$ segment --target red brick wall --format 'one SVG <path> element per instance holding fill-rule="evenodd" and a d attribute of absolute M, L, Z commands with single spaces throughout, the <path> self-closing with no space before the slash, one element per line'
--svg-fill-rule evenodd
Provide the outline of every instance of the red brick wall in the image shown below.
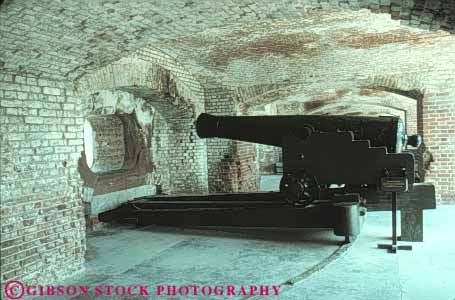
<path fill-rule="evenodd" d="M 1 208 L 0 212 L 1 218 L 1 282 L 11 279 L 17 279 L 31 284 L 52 282 L 81 270 L 83 266 L 85 247 L 85 226 L 81 193 L 81 182 L 77 167 L 77 162 L 83 145 L 82 128 L 82 114 L 80 108 L 80 98 L 74 97 L 70 84 L 31 77 L 0 73 L 1 157 Z"/>
<path fill-rule="evenodd" d="M 213 138 L 207 140 L 207 163 L 209 192 L 240 192 L 257 191 L 258 187 L 258 180 L 256 156 L 256 145 L 251 143 L 242 142 L 225 139 Z M 217 115 L 236 115 L 238 109 L 235 104 L 229 91 L 221 88 L 215 88 L 206 90 L 206 112 Z"/>
<path fill-rule="evenodd" d="M 428 149 L 432 154 L 434 161 L 431 163 L 429 172 L 427 174 L 426 180 L 435 184 L 438 198 L 441 203 L 455 202 L 455 94 L 451 93 L 447 92 L 431 93 L 427 94 L 423 101 L 423 116 L 424 138 Z"/>

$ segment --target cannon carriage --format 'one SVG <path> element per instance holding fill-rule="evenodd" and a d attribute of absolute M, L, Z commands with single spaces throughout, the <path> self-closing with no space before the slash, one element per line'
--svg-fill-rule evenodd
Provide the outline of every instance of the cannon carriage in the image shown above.
<path fill-rule="evenodd" d="M 365 211 L 365 202 L 377 200 L 376 194 L 380 192 L 392 193 L 396 210 L 396 198 L 398 193 L 417 195 L 424 189 L 428 192 L 428 187 L 415 184 L 414 155 L 403 151 L 408 145 L 417 146 L 422 142 L 420 136 L 407 136 L 402 120 L 397 117 L 309 116 L 215 116 L 201 113 L 196 122 L 197 135 L 201 138 L 223 138 L 270 145 L 281 147 L 283 155 L 283 176 L 281 180 L 279 192 L 225 193 L 202 195 L 156 195 L 134 199 L 111 211 L 103 213 L 99 216 L 100 221 L 113 221 L 147 225 L 151 224 L 179 226 L 230 226 L 255 227 L 332 228 L 335 234 L 349 239 L 360 234 L 361 218 Z M 412 202 L 413 198 L 408 196 L 408 201 Z M 397 226 L 395 217 L 393 226 Z"/>

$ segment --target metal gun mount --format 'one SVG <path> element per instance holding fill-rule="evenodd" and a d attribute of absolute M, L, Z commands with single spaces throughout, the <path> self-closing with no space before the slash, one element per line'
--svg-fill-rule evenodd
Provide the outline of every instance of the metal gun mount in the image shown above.
<path fill-rule="evenodd" d="M 244 116 L 238 117 L 201 114 L 196 121 L 197 134 L 202 138 L 222 138 L 278 146 L 282 148 L 283 156 L 283 176 L 281 180 L 279 192 L 257 193 L 241 193 L 202 195 L 158 195 L 136 199 L 123 205 L 118 209 L 103 213 L 99 217 L 101 221 L 133 222 L 141 225 L 152 224 L 214 226 L 291 227 L 324 227 L 333 228 L 336 235 L 346 236 L 346 239 L 359 233 L 363 191 L 367 189 L 394 193 L 412 191 L 414 187 L 414 158 L 412 154 L 402 152 L 408 143 L 417 147 L 422 139 L 418 136 L 407 137 L 401 118 L 393 117 L 311 116 Z M 339 188 L 332 188 L 335 184 Z"/>

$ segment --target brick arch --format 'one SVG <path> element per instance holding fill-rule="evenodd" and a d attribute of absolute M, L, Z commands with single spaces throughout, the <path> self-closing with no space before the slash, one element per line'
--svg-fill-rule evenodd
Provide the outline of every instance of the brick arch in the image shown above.
<path fill-rule="evenodd" d="M 185 67 L 170 56 L 157 49 L 147 48 L 105 66 L 91 73 L 86 74 L 80 78 L 75 82 L 76 90 L 79 95 L 88 95 L 104 89 L 117 89 L 141 87 L 142 90 L 147 90 L 152 91 L 163 96 L 172 98 L 177 102 L 182 102 L 192 106 L 197 113 L 204 111 L 204 89 L 200 81 L 191 74 Z"/>
<path fill-rule="evenodd" d="M 447 86 L 448 75 L 441 71 L 441 78 L 445 78 L 446 81 L 440 79 L 436 81 L 420 73 L 411 73 L 395 75 L 378 75 L 358 80 L 355 85 L 360 93 L 369 90 L 374 90 L 403 96 L 416 101 L 417 133 L 423 134 L 425 145 L 419 150 L 423 153 L 421 162 L 419 158 L 419 168 L 425 174 L 425 180 L 436 185 L 436 196 L 439 201 L 453 201 L 453 183 L 454 173 L 449 171 L 451 164 L 450 158 L 453 154 L 453 136 L 450 129 L 453 123 L 453 118 L 450 113 L 453 106 L 453 87 Z M 273 104 L 300 91 L 299 86 L 280 86 L 254 94 L 253 89 L 249 89 L 249 98 L 238 103 L 239 107 L 244 109 L 246 113 L 250 113 L 256 108 Z M 341 85 L 338 92 L 342 92 Z M 332 91 L 335 96 L 336 91 Z"/>
<path fill-rule="evenodd" d="M 425 120 L 424 111 L 425 99 L 431 92 L 431 88 L 429 88 L 425 81 L 419 74 L 409 74 L 405 75 L 401 74 L 400 76 L 376 76 L 368 78 L 361 87 L 363 89 L 372 89 L 391 93 L 407 97 L 416 100 L 416 132 L 424 136 L 425 134 L 424 118 Z"/>
<path fill-rule="evenodd" d="M 455 151 L 451 143 L 454 139 L 450 130 L 453 127 L 454 119 L 449 112 L 453 110 L 453 87 L 449 84 L 447 84 L 448 80 L 452 80 L 454 76 L 444 74 L 444 71 L 436 71 L 439 77 L 437 81 L 432 80 L 423 76 L 417 74 L 405 76 L 395 76 L 390 79 L 383 76 L 381 77 L 370 78 L 370 83 L 390 89 L 404 91 L 409 94 L 417 95 L 418 105 L 418 132 L 423 134 L 426 150 L 424 163 L 428 171 L 425 175 L 425 180 L 434 183 L 436 187 L 436 195 L 438 200 L 443 201 L 452 201 L 455 195 L 453 191 L 454 189 L 453 179 L 455 175 L 450 166 L 451 162 L 450 159 Z M 440 79 L 445 77 L 445 81 Z"/>
<path fill-rule="evenodd" d="M 405 96 L 405 92 L 399 93 L 390 92 L 382 88 L 370 89 L 364 88 L 359 90 L 355 98 L 347 95 L 334 101 L 325 102 L 312 101 L 314 102 L 304 102 L 304 105 L 311 107 L 306 113 L 311 114 L 325 113 L 329 112 L 337 114 L 350 114 L 354 115 L 354 112 L 359 112 L 358 115 L 373 116 L 378 116 L 382 114 L 390 114 L 400 116 L 405 122 L 408 132 L 413 134 L 417 133 L 418 105 L 417 99 Z"/>
<path fill-rule="evenodd" d="M 366 106 L 368 112 L 373 112 L 372 107 L 383 107 L 389 110 L 406 112 L 410 111 L 416 116 L 416 111 L 417 101 L 414 99 L 400 95 L 395 94 L 376 89 L 362 89 L 360 92 L 360 98 L 352 99 L 348 96 L 339 99 L 333 98 L 322 100 L 315 98 L 303 101 L 279 101 L 272 103 L 266 104 L 266 106 L 276 105 L 274 108 L 269 108 L 268 110 L 276 113 L 280 113 L 279 109 L 276 106 L 289 104 L 291 107 L 289 112 L 296 114 L 312 114 L 325 113 L 327 110 L 334 111 L 338 108 L 344 110 L 351 107 L 354 111 L 357 107 Z M 260 114 L 261 110 L 261 106 L 257 106 L 250 108 L 250 113 L 256 114 Z M 374 96 L 377 92 L 380 96 Z M 367 97 L 373 94 L 373 97 Z M 370 93 L 367 95 L 364 93 Z"/>
<path fill-rule="evenodd" d="M 380 94 L 382 93 L 401 96 L 416 100 L 418 108 L 418 114 L 422 114 L 422 105 L 426 97 L 433 94 L 434 92 L 426 81 L 425 77 L 417 73 L 407 73 L 409 74 L 389 75 L 377 75 L 353 81 L 341 82 L 335 86 L 329 91 L 307 89 L 305 81 L 298 84 L 256 86 L 247 88 L 241 87 L 236 88 L 233 92 L 236 96 L 236 104 L 240 112 L 250 112 L 260 107 L 277 102 L 284 102 L 288 99 L 302 95 L 303 99 L 297 101 L 310 103 L 315 101 L 314 105 L 320 106 L 326 102 L 337 101 L 341 99 L 348 99 L 351 94 L 365 95 Z M 387 104 L 384 100 L 382 105 L 391 106 L 395 106 L 402 109 L 402 103 Z"/>
<path fill-rule="evenodd" d="M 158 113 L 153 124 L 148 124 L 144 131 L 148 137 L 151 162 L 155 161 L 167 180 L 163 189 L 167 193 L 207 192 L 207 162 L 205 152 L 206 147 L 205 140 L 195 138 L 194 120 L 200 112 L 204 111 L 204 96 L 202 88 L 198 80 L 192 77 L 184 67 L 169 57 L 154 57 L 148 52 L 129 56 L 82 77 L 76 83 L 77 93 L 85 99 L 89 99 L 100 92 L 105 91 L 110 91 L 118 93 L 127 93 L 142 101 L 139 111 L 135 111 L 136 115 L 142 113 L 142 109 Z M 195 158 L 191 160 L 183 159 L 190 156 Z M 154 63 L 155 59 L 158 63 Z"/>
<path fill-rule="evenodd" d="M 369 116 L 388 115 L 396 115 L 405 120 L 409 134 L 415 134 L 418 130 L 417 120 L 422 121 L 422 116 L 418 117 L 422 110 L 417 108 L 421 103 L 426 89 L 418 77 L 411 77 L 406 80 L 400 77 L 379 77 L 371 78 L 361 83 L 356 83 L 360 86 L 353 88 L 339 88 L 324 93 L 318 92 L 302 98 L 297 97 L 293 94 L 301 92 L 300 88 L 294 85 L 283 87 L 261 93 L 239 103 L 245 114 L 254 114 L 258 115 L 265 114 L 344 114 Z M 269 174 L 280 155 L 281 150 L 274 147 L 260 146 L 257 153 L 259 169 L 261 174 Z M 288 105 L 290 109 L 284 110 L 280 108 L 280 104 Z M 254 93 L 250 89 L 250 94 Z"/>
<path fill-rule="evenodd" d="M 408 132 L 414 134 L 418 133 L 423 134 L 424 132 L 422 107 L 426 90 L 424 86 L 418 78 L 414 78 L 407 80 L 401 82 L 390 77 L 376 77 L 368 79 L 368 85 L 364 82 L 360 87 L 347 89 L 340 88 L 329 92 L 305 96 L 297 101 L 289 101 L 289 99 L 296 98 L 293 92 L 298 92 L 298 88 L 294 86 L 266 92 L 243 102 L 239 104 L 240 110 L 245 114 L 254 114 L 258 115 L 263 114 L 315 114 L 319 113 L 324 114 L 328 111 L 333 113 L 345 111 L 355 111 L 356 107 L 365 106 L 366 110 L 373 115 L 374 109 L 385 112 L 388 111 L 395 112 L 405 120 Z M 280 110 L 279 105 L 286 108 Z M 260 98 L 264 103 L 258 103 Z"/>
<path fill-rule="evenodd" d="M 332 95 L 343 94 L 346 87 L 350 90 L 356 89 L 360 91 L 367 89 L 373 89 L 408 97 L 416 100 L 417 132 L 423 135 L 426 148 L 430 152 L 434 159 L 426 176 L 427 181 L 435 183 L 438 199 L 445 201 L 450 201 L 454 198 L 453 185 L 455 173 L 448 171 L 452 163 L 449 158 L 453 156 L 454 150 L 452 141 L 454 140 L 452 131 L 453 117 L 450 113 L 453 107 L 453 87 L 450 83 L 453 79 L 447 64 L 436 69 L 432 74 L 425 72 L 403 72 L 392 74 L 380 74 L 356 78 L 352 81 L 341 81 L 333 80 L 329 83 Z M 242 88 L 238 88 L 235 92 L 238 96 L 237 104 L 240 110 L 248 113 L 259 107 L 274 103 L 300 93 L 306 93 L 310 95 L 316 90 L 320 93 L 322 89 L 321 85 L 310 78 L 307 82 L 303 82 L 299 85 L 283 85 Z"/>
<path fill-rule="evenodd" d="M 234 93 L 236 96 L 236 103 L 238 110 L 244 113 L 250 111 L 254 110 L 255 108 L 264 106 L 284 99 L 297 93 L 300 89 L 300 85 L 292 84 L 294 85 L 284 85 L 268 86 L 262 87 L 260 86 L 252 88 L 244 88 L 240 87 L 235 89 Z"/>
<path fill-rule="evenodd" d="M 372 76 L 362 81 L 359 87 L 362 88 L 369 88 L 382 89 L 391 92 L 404 95 L 414 99 L 423 98 L 428 89 L 428 86 L 425 82 L 425 77 L 417 73 L 406 73 L 408 74 L 390 75 L 386 74 L 384 75 L 380 75 Z"/>
<path fill-rule="evenodd" d="M 453 1 L 447 0 L 417 0 L 413 1 L 399 0 L 378 1 L 374 0 L 338 0 L 334 1 L 326 0 L 304 0 L 305 4 L 318 8 L 335 7 L 347 8 L 355 10 L 362 9 L 368 9 L 375 13 L 383 13 L 390 14 L 391 18 L 400 21 L 402 25 L 410 26 L 428 30 L 444 30 L 453 33 L 455 32 L 455 5 Z"/>
<path fill-rule="evenodd" d="M 201 139 L 197 139 L 193 121 L 195 117 L 194 106 L 190 103 L 172 97 L 168 94 L 163 95 L 146 87 L 136 87 L 122 87 L 117 90 L 129 92 L 144 101 L 145 106 L 152 107 L 155 112 L 154 122 L 147 129 L 149 144 L 150 157 L 155 167 L 153 175 L 151 179 L 161 186 L 163 192 L 168 193 L 199 192 L 206 192 L 207 188 L 207 180 L 205 172 L 206 168 L 206 157 L 203 152 L 206 148 L 206 141 Z M 195 158 L 192 162 L 183 158 L 187 156 Z"/>
<path fill-rule="evenodd" d="M 337 114 L 343 114 L 346 112 L 358 112 L 366 116 L 369 115 L 374 116 L 379 115 L 383 112 L 396 112 L 398 116 L 407 111 L 409 108 L 401 105 L 384 105 L 379 102 L 357 100 L 355 101 L 344 100 L 340 100 L 333 103 L 327 104 L 322 106 L 315 109 L 310 110 L 306 111 L 306 114 L 316 115 L 319 114 L 324 114 L 330 111 Z M 384 108 L 383 110 L 377 108 Z"/>
<path fill-rule="evenodd" d="M 185 101 L 178 97 L 173 97 L 167 93 L 163 93 L 159 91 L 150 89 L 149 87 L 139 86 L 125 86 L 123 87 L 119 87 L 114 90 L 119 91 L 123 91 L 133 95 L 135 97 L 143 100 L 144 109 L 151 108 L 162 116 L 164 122 L 170 125 L 177 126 L 182 125 L 179 123 L 173 124 L 176 119 L 183 118 L 195 119 L 195 108 L 192 104 Z"/>
<path fill-rule="evenodd" d="M 359 103 L 362 101 L 353 102 L 342 101 L 335 103 L 326 105 L 320 108 L 313 110 L 307 112 L 308 115 L 340 115 L 363 116 L 367 116 L 376 117 L 386 115 L 397 116 L 402 119 L 407 121 L 407 115 L 405 110 L 390 106 L 383 106 L 378 103 Z M 413 123 L 413 129 L 415 126 Z"/>

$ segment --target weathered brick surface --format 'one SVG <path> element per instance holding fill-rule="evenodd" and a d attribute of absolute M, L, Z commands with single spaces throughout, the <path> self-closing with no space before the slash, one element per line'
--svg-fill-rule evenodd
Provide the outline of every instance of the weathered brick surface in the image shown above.
<path fill-rule="evenodd" d="M 84 223 L 80 190 L 82 185 L 75 166 L 82 150 L 83 118 L 100 107 L 91 107 L 90 97 L 102 91 L 127 93 L 150 104 L 156 113 L 152 123 L 144 127 L 149 138 L 150 159 L 157 168 L 150 174 L 149 183 L 161 185 L 165 192 L 252 191 L 257 188 L 257 171 L 263 171 L 276 155 L 276 151 L 246 143 L 218 139 L 202 140 L 195 136 L 194 119 L 202 112 L 232 115 L 261 113 L 261 108 L 269 104 L 274 114 L 298 113 L 391 114 L 405 116 L 409 132 L 421 132 L 434 161 L 430 165 L 427 180 L 436 184 L 439 201 L 455 200 L 455 101 L 455 46 L 454 37 L 448 33 L 454 30 L 454 0 L 310 0 L 272 1 L 266 0 L 192 1 L 180 0 L 147 2 L 131 1 L 91 1 L 87 2 L 36 0 L 7 0 L 0 7 L 0 71 L 0 111 L 2 120 L 1 177 L 2 282 L 11 277 L 42 284 L 81 269 L 85 244 Z M 113 113 L 108 106 L 101 105 L 102 113 Z"/>
<path fill-rule="evenodd" d="M 451 0 L 418 0 L 414 1 L 394 0 L 294 0 L 290 1 L 248 0 L 229 0 L 221 3 L 209 0 L 199 1 L 175 0 L 170 1 L 146 2 L 142 1 L 116 2 L 90 1 L 81 3 L 72 1 L 28 0 L 6 1 L 1 7 L 1 37 L 0 42 L 4 48 L 1 54 L 0 61 L 3 68 L 15 72 L 20 71 L 57 78 L 68 76 L 73 79 L 87 71 L 92 70 L 123 57 L 127 53 L 163 39 L 189 35 L 229 23 L 243 24 L 266 20 L 305 17 L 312 8 L 343 8 L 356 10 L 362 8 L 367 8 L 374 12 L 385 12 L 405 24 L 426 29 L 443 29 L 454 32 L 455 3 Z"/>
<path fill-rule="evenodd" d="M 455 104 L 454 98 L 455 92 L 455 88 L 435 93 L 429 93 L 424 100 L 423 113 L 424 134 L 427 147 L 432 154 L 434 160 L 430 166 L 430 171 L 426 177 L 426 181 L 433 182 L 437 185 L 437 192 L 440 200 L 444 202 L 453 202 L 455 198 Z M 452 75 L 452 79 L 452 83 L 455 78 L 454 74 Z"/>
<path fill-rule="evenodd" d="M 207 139 L 207 161 L 208 183 L 210 192 L 238 192 L 257 191 L 258 185 L 258 167 L 256 159 L 256 145 L 250 143 L 235 141 L 224 139 Z M 211 88 L 206 90 L 206 112 L 216 115 L 237 115 L 240 109 L 233 99 L 234 95 L 225 89 L 221 88 Z"/>
<path fill-rule="evenodd" d="M 81 183 L 76 164 L 82 147 L 82 118 L 80 109 L 80 99 L 73 95 L 71 84 L 4 73 L 0 73 L 1 151 L 1 245 L 1 279 L 2 283 L 9 279 L 18 279 L 32 283 L 51 282 L 57 278 L 67 276 L 82 269 L 85 249 L 85 230 L 81 194 Z M 69 106 L 63 108 L 64 103 Z"/>
<path fill-rule="evenodd" d="M 453 36 L 443 31 L 432 32 L 400 26 L 398 21 L 390 20 L 387 16 L 380 14 L 372 14 L 364 10 L 355 12 L 347 11 L 330 11 L 316 15 L 311 14 L 302 19 L 272 20 L 249 24 L 235 24 L 224 27 L 211 29 L 191 36 L 164 40 L 154 43 L 155 48 L 170 49 L 175 56 L 196 74 L 203 75 L 222 85 L 250 89 L 254 86 L 301 84 L 306 83 L 299 88 L 310 94 L 318 91 L 314 85 L 306 86 L 311 83 L 327 83 L 327 88 L 339 86 L 338 81 L 343 82 L 385 74 L 398 74 L 405 71 L 419 69 L 425 72 L 431 71 L 432 67 L 449 58 L 453 44 Z M 340 72 L 343 76 L 327 80 L 327 71 Z M 321 92 L 325 91 L 320 87 Z"/>
<path fill-rule="evenodd" d="M 204 92 L 200 83 L 179 64 L 167 55 L 149 49 L 145 49 L 136 53 L 131 58 L 126 58 L 98 70 L 81 78 L 76 84 L 81 95 L 88 95 L 102 91 L 115 89 L 127 92 L 144 101 L 154 109 L 158 115 L 153 125 L 150 129 L 151 142 L 150 149 L 150 159 L 155 166 L 155 172 L 151 175 L 155 183 L 161 184 L 165 193 L 207 192 L 207 171 L 206 146 L 205 141 L 197 138 L 194 126 L 194 120 L 204 109 Z"/>

